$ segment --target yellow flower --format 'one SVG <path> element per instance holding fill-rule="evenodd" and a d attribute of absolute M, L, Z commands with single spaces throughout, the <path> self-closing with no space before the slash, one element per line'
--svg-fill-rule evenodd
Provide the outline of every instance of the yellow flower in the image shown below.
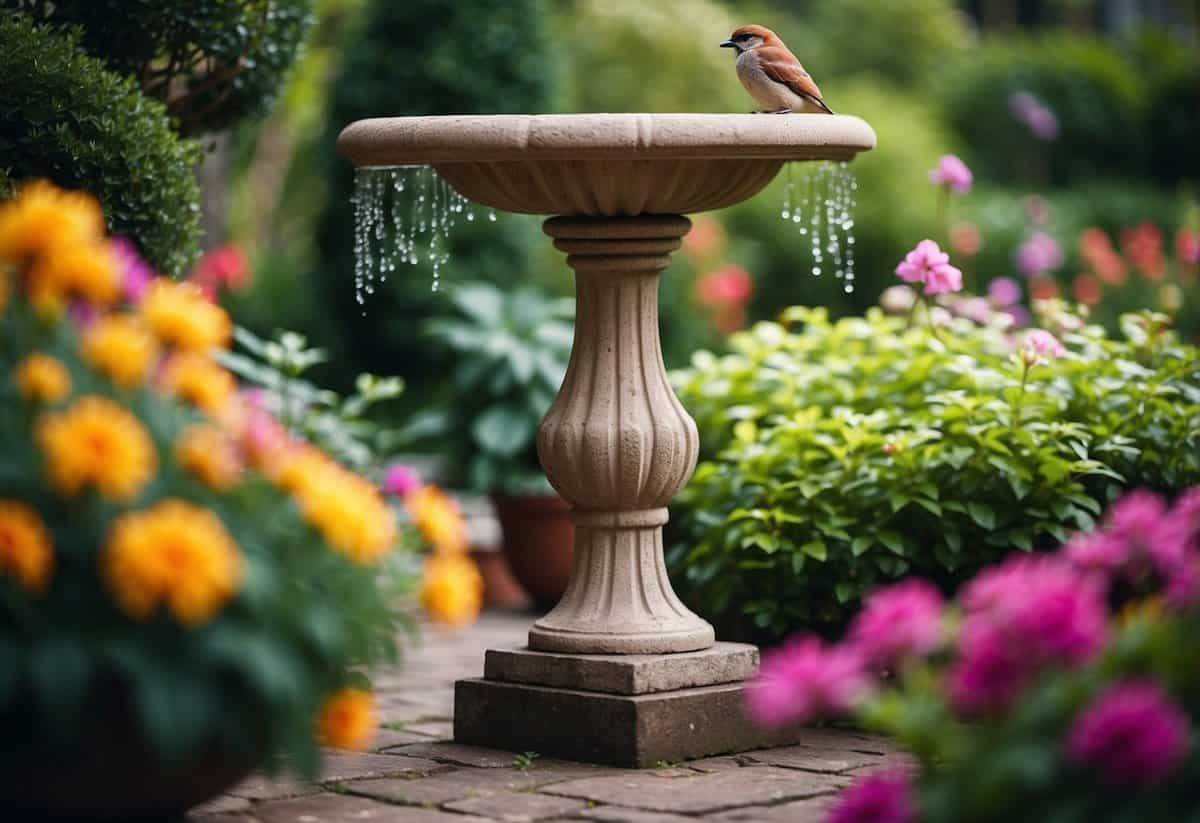
<path fill-rule="evenodd" d="M 54 563 L 53 549 L 49 535 L 40 517 L 32 508 L 23 503 L 11 500 L 0 499 L 0 573 L 12 574 L 26 590 L 40 593 L 44 591 L 49 581 Z"/>
<path fill-rule="evenodd" d="M 94 244 L 103 237 L 104 229 L 103 213 L 97 200 L 87 193 L 63 191 L 44 179 L 27 183 L 21 187 L 16 198 L 0 205 L 0 261 L 21 266 L 60 247 L 87 246 Z"/>
<path fill-rule="evenodd" d="M 433 485 L 426 485 L 407 496 L 405 504 L 414 523 L 437 552 L 449 553 L 464 552 L 468 546 L 468 537 L 465 522 L 457 505 L 445 492 Z"/>
<path fill-rule="evenodd" d="M 367 691 L 350 688 L 344 688 L 336 692 L 327 699 L 321 709 L 318 719 L 318 735 L 321 743 L 327 746 L 358 751 L 365 750 L 370 744 L 376 732 L 376 715 L 373 695 Z"/>
<path fill-rule="evenodd" d="M 187 351 L 205 353 L 214 348 L 226 347 L 232 332 L 232 323 L 224 310 L 207 299 L 195 284 L 187 282 L 175 282 L 165 278 L 158 278 L 151 283 L 141 301 L 140 309 L 151 329 L 163 343 Z"/>
<path fill-rule="evenodd" d="M 38 257 L 29 271 L 29 287 L 31 296 L 35 303 L 48 304 L 66 297 L 78 297 L 93 305 L 107 306 L 116 301 L 121 294 L 121 271 L 119 262 L 107 242 L 84 245 L 59 245 Z"/>
<path fill-rule="evenodd" d="M 393 512 L 374 486 L 362 478 L 336 465 L 331 465 L 316 475 L 298 496 L 300 507 L 306 519 L 319 530 L 332 548 L 345 554 L 355 562 L 365 564 L 373 561 L 391 549 L 396 540 L 396 526 Z"/>
<path fill-rule="evenodd" d="M 83 335 L 81 346 L 82 356 L 90 365 L 107 376 L 114 382 L 126 388 L 136 387 L 145 380 L 156 360 L 159 351 L 157 341 L 136 316 L 122 314 L 102 317 L 90 326 Z"/>
<path fill-rule="evenodd" d="M 21 394 L 27 399 L 38 403 L 53 404 L 65 398 L 71 391 L 71 380 L 68 370 L 59 360 L 46 354 L 35 352 L 26 357 L 15 369 L 14 379 Z"/>
<path fill-rule="evenodd" d="M 162 388 L 214 417 L 217 417 L 236 394 L 236 381 L 230 373 L 206 355 L 185 352 L 176 355 L 168 360 L 162 376 Z"/>
<path fill-rule="evenodd" d="M 148 510 L 123 515 L 113 524 L 100 559 L 104 579 L 122 609 L 134 619 L 149 619 L 160 604 L 165 605 L 182 624 L 196 626 L 208 621 L 237 591 L 244 573 L 244 561 L 238 548 L 214 512 L 179 500 L 164 500 Z"/>
<path fill-rule="evenodd" d="M 175 456 L 180 465 L 210 487 L 218 491 L 224 491 L 236 485 L 241 475 L 241 461 L 234 443 L 228 436 L 214 426 L 197 423 L 185 429 L 176 443 Z"/>
<path fill-rule="evenodd" d="M 62 494 L 75 495 L 88 486 L 94 487 L 104 496 L 113 500 L 127 501 L 135 497 L 153 476 L 157 463 L 154 446 L 148 433 L 135 416 L 113 401 L 97 396 L 84 396 L 62 413 L 42 415 L 37 422 L 35 432 L 37 442 L 44 454 L 51 482 Z"/>
<path fill-rule="evenodd" d="M 461 626 L 472 622 L 479 614 L 483 601 L 483 579 L 474 562 L 465 553 L 452 554 L 435 554 L 426 558 L 421 594 L 422 605 L 434 620 L 453 626 Z"/>

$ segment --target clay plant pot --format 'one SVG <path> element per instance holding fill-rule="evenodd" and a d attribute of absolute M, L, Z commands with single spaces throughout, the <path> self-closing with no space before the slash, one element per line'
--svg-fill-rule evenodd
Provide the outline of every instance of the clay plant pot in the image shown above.
<path fill-rule="evenodd" d="M 513 496 L 496 494 L 491 497 L 501 527 L 504 555 L 515 578 L 539 609 L 547 610 L 555 605 L 565 592 L 572 571 L 575 532 L 568 504 L 557 495 Z"/>

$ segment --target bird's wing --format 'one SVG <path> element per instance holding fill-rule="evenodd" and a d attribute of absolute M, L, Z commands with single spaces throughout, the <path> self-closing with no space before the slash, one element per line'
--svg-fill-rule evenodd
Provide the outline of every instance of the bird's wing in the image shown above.
<path fill-rule="evenodd" d="M 833 114 L 832 110 L 823 101 L 820 90 L 811 77 L 790 51 L 782 47 L 763 47 L 757 50 L 761 68 L 769 78 L 786 86 L 796 94 L 808 99 L 828 113 Z"/>

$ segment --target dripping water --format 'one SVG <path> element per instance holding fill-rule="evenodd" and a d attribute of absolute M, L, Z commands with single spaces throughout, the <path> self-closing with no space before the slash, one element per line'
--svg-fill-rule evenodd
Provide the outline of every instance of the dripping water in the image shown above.
<path fill-rule="evenodd" d="M 807 238 L 812 276 L 822 276 L 828 265 L 847 293 L 853 292 L 855 277 L 854 211 L 856 206 L 858 183 L 847 162 L 804 163 L 797 174 L 793 171 L 794 162 L 787 165 L 781 218 L 793 224 L 801 236 Z"/>
<path fill-rule="evenodd" d="M 363 309 L 379 283 L 383 282 L 402 265 L 415 266 L 424 261 L 432 268 L 431 291 L 440 291 L 442 271 L 450 257 L 449 236 L 459 218 L 474 222 L 476 214 L 471 204 L 454 190 L 428 166 L 365 167 L 358 170 L 352 202 L 354 210 L 354 280 L 356 301 Z M 495 211 L 487 210 L 487 221 L 496 222 Z"/>

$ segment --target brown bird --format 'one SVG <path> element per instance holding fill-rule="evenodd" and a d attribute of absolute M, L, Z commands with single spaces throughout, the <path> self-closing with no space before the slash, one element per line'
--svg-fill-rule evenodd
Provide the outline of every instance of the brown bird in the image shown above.
<path fill-rule="evenodd" d="M 758 25 L 747 25 L 737 29 L 719 46 L 733 48 L 736 53 L 736 69 L 739 80 L 754 99 L 769 113 L 813 113 L 834 114 L 823 100 L 820 90 L 795 56 L 772 30 Z"/>

